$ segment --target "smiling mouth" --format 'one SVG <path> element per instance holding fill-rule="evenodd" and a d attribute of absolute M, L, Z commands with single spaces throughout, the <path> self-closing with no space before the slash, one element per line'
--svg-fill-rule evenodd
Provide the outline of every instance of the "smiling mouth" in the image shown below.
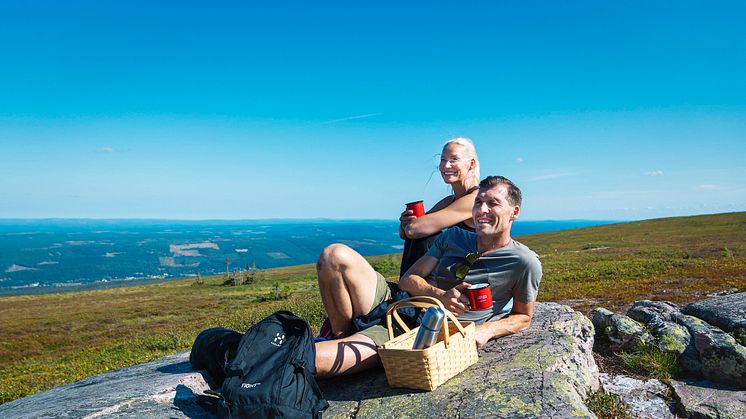
<path fill-rule="evenodd" d="M 456 172 L 450 171 L 444 171 L 441 173 L 445 176 L 455 176 L 456 174 Z"/>

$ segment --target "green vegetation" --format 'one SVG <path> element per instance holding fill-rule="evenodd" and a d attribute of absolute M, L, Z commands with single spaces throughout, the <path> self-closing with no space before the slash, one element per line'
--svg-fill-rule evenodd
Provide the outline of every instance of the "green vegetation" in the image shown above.
<path fill-rule="evenodd" d="M 628 406 L 620 400 L 618 396 L 601 391 L 597 391 L 589 396 L 585 403 L 591 411 L 600 419 L 632 419 L 633 417 L 629 411 Z"/>
<path fill-rule="evenodd" d="M 198 332 L 209 327 L 226 327 L 241 331 L 276 310 L 287 309 L 308 320 L 313 328 L 320 327 L 324 313 L 318 294 L 314 264 L 257 271 L 254 277 L 243 285 L 222 286 L 226 275 L 177 281 L 127 288 L 45 295 L 0 297 L 0 403 L 106 371 L 151 360 L 189 348 Z M 600 305 L 619 312 L 638 299 L 661 299 L 683 304 L 702 298 L 708 293 L 728 289 L 746 290 L 746 212 L 705 216 L 676 218 L 610 225 L 523 236 L 517 239 L 540 254 L 544 272 L 539 299 L 567 304 L 583 312 Z M 390 281 L 398 276 L 400 254 L 368 258 Z"/>
<path fill-rule="evenodd" d="M 656 347 L 646 347 L 634 352 L 617 354 L 623 367 L 633 375 L 644 375 L 650 377 L 656 378 L 666 383 L 670 382 L 670 379 L 679 376 L 682 368 L 675 353 L 661 351 Z"/>

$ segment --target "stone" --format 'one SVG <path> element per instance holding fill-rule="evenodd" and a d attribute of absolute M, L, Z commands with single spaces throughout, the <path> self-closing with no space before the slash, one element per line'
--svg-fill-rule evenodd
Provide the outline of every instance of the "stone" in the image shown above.
<path fill-rule="evenodd" d="M 489 342 L 480 352 L 480 361 L 431 392 L 389 388 L 383 371 L 380 367 L 360 374 L 321 381 L 320 385 L 331 407 L 324 413 L 324 418 L 437 417 L 497 417 L 516 418 L 595 417 L 583 403 L 589 392 L 598 389 L 598 370 L 592 355 L 593 327 L 587 318 L 568 307 L 552 303 L 536 303 L 533 325 L 526 331 Z M 209 378 L 206 372 L 192 371 L 188 361 L 188 353 L 182 353 L 156 361 L 103 374 L 0 405 L 0 417 L 27 418 L 60 417 L 131 417 L 146 418 L 185 417 L 200 418 L 213 416 L 202 408 L 204 400 L 197 396 L 208 389 Z"/>
<path fill-rule="evenodd" d="M 680 312 L 680 308 L 674 303 L 666 301 L 661 301 L 641 300 L 633 303 L 632 307 L 627 311 L 627 315 L 640 322 L 647 324 L 658 320 L 670 322 L 673 321 L 672 314 Z"/>
<path fill-rule="evenodd" d="M 95 418 L 130 417 L 153 418 L 173 417 L 180 418 L 205 418 L 210 417 L 197 402 L 197 395 L 209 389 L 205 373 L 192 370 L 189 360 L 189 352 L 183 352 L 148 363 L 132 366 L 88 378 L 0 405 L 0 418 Z"/>
<path fill-rule="evenodd" d="M 583 403 L 590 391 L 598 388 L 597 367 L 592 356 L 593 328 L 589 320 L 568 307 L 552 303 L 540 303 L 536 305 L 532 326 L 524 332 L 491 341 L 481 349 L 479 362 L 431 392 L 389 388 L 384 375 L 380 370 L 349 377 L 343 377 L 320 382 L 321 387 L 331 406 L 324 414 L 325 418 L 489 417 L 498 418 L 528 418 L 595 417 Z"/>
<path fill-rule="evenodd" d="M 597 334 L 602 334 L 608 338 L 612 351 L 617 352 L 634 352 L 652 344 L 656 341 L 651 334 L 646 330 L 643 324 L 627 316 L 615 313 L 603 308 L 597 308 L 591 311 L 590 316 Z"/>
<path fill-rule="evenodd" d="M 746 292 L 732 294 L 716 297 L 703 300 L 687 305 L 683 311 L 686 314 L 694 316 L 699 318 L 726 331 L 739 338 L 742 345 L 746 344 Z"/>
<path fill-rule="evenodd" d="M 623 375 L 600 374 L 599 377 L 602 389 L 607 393 L 617 395 L 623 402 L 627 404 L 633 417 L 640 419 L 652 419 L 675 418 L 668 401 L 668 387 L 657 379 L 642 380 Z"/>
<path fill-rule="evenodd" d="M 712 382 L 691 380 L 687 381 L 671 380 L 670 384 L 674 397 L 677 401 L 679 413 L 685 417 L 694 418 L 730 418 L 734 419 L 746 417 L 746 391 L 736 389 Z"/>
<path fill-rule="evenodd" d="M 746 388 L 746 348 L 737 343 L 734 338 L 719 328 L 711 325 L 702 320 L 695 317 L 681 313 L 674 315 L 674 320 L 688 329 L 693 338 L 701 363 L 701 374 L 705 379 L 736 386 L 740 388 Z"/>
<path fill-rule="evenodd" d="M 676 353 L 686 373 L 698 376 L 701 370 L 701 364 L 698 353 L 691 335 L 686 327 L 673 322 L 674 315 L 681 313 L 677 305 L 669 302 L 642 300 L 634 303 L 626 313 L 629 317 L 645 324 L 656 339 L 656 345 L 663 353 Z"/>

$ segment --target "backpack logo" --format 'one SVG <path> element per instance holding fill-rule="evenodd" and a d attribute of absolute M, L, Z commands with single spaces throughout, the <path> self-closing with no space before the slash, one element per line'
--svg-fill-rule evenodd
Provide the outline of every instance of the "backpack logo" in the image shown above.
<path fill-rule="evenodd" d="M 276 335 L 276 336 L 272 342 L 270 343 L 273 345 L 279 347 L 284 343 L 285 339 L 285 335 L 283 333 L 282 335 L 278 332 Z"/>
<path fill-rule="evenodd" d="M 261 383 L 242 383 L 241 386 L 243 388 L 249 389 L 257 387 L 261 385 Z"/>

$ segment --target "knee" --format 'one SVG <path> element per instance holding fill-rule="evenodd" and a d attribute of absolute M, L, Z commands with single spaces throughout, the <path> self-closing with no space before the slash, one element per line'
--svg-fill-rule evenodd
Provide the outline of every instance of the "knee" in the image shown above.
<path fill-rule="evenodd" d="M 328 269 L 340 270 L 351 263 L 354 250 L 343 244 L 336 243 L 326 247 L 322 252 L 317 262 L 317 271 Z"/>

